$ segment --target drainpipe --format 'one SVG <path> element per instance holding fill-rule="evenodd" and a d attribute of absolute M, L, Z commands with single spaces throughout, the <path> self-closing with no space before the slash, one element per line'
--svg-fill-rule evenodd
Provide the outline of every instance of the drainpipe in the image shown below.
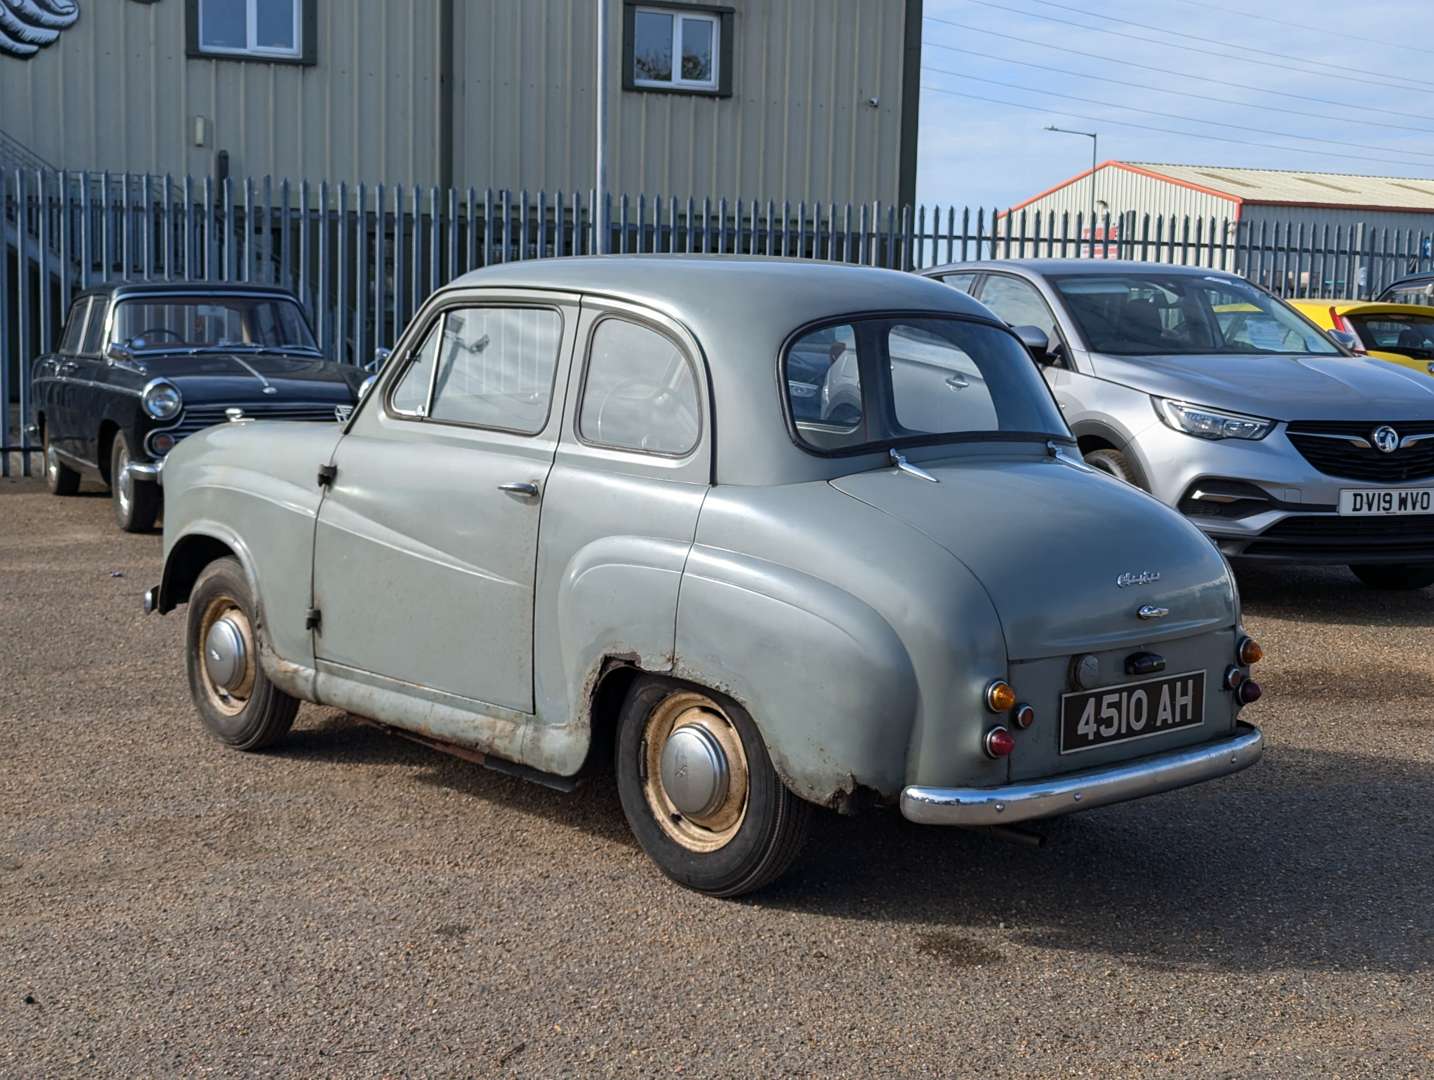
<path fill-rule="evenodd" d="M 609 86 L 607 29 L 609 21 L 609 0 L 596 0 L 596 79 L 595 176 L 595 199 L 592 211 L 597 240 L 596 251 L 603 255 L 609 251 L 610 243 L 607 209 L 607 176 L 608 92 Z"/>

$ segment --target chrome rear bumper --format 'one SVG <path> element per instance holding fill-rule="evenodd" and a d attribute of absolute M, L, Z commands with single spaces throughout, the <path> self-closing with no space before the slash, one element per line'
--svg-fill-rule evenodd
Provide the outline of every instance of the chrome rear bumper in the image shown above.
<path fill-rule="evenodd" d="M 903 790 L 900 802 L 902 815 L 916 823 L 963 826 L 990 826 L 1056 816 L 1166 791 L 1237 772 L 1257 762 L 1263 753 L 1263 736 L 1259 729 L 1240 722 L 1234 735 L 1219 741 L 1095 769 L 990 788 L 947 788 L 908 786 Z"/>

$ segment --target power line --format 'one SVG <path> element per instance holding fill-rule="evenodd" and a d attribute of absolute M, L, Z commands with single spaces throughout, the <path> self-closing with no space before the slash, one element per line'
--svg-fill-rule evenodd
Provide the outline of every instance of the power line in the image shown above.
<path fill-rule="evenodd" d="M 969 3 L 1027 17 L 1069 26 L 1089 31 L 1174 49 L 1226 59 L 1232 59 L 1228 52 L 1201 48 L 1189 45 L 1179 45 L 1159 39 L 1094 26 L 1051 15 L 1043 15 L 988 0 L 968 0 Z M 1361 72 L 1360 80 L 1368 85 L 1430 94 L 1434 94 L 1434 90 L 1423 89 L 1410 83 L 1379 80 Z M 1276 68 L 1304 75 L 1315 75 L 1328 78 L 1328 72 L 1266 60 L 1261 62 L 1264 67 Z M 1341 75 L 1348 77 L 1349 72 L 1339 71 Z"/>
<path fill-rule="evenodd" d="M 1209 84 L 1226 85 L 1225 80 L 1183 72 L 1167 67 L 1144 64 L 1121 57 L 1081 50 L 1080 55 L 1087 59 L 1106 62 L 1137 69 Z M 925 20 L 960 29 L 1047 49 L 1057 48 L 1048 42 L 927 15 Z M 1410 119 L 1427 120 L 1427 114 L 1415 114 L 1369 105 L 1356 105 L 1332 99 L 1326 99 L 1303 93 L 1297 97 L 1304 101 Z M 1281 97 L 1296 97 L 1287 91 L 1266 89 L 1250 86 L 1251 91 Z M 1350 123 L 1357 122 L 1351 119 L 1342 122 Z"/>
<path fill-rule="evenodd" d="M 960 48 L 928 39 L 923 44 L 946 51 L 983 58 L 1000 64 L 1028 67 L 1045 72 L 1110 83 L 1115 85 L 1225 104 L 1253 110 L 1277 112 L 1339 124 L 1347 124 L 1352 122 L 1347 118 L 1272 105 L 1265 105 L 1235 99 L 1171 89 L 1110 77 L 1053 67 L 1046 64 L 996 56 L 984 51 Z M 1434 129 L 1381 122 L 1365 118 L 1358 121 L 1361 125 L 1434 135 Z"/>
<path fill-rule="evenodd" d="M 1261 134 L 1327 145 L 1339 146 L 1385 153 L 1394 152 L 1434 158 L 1434 152 L 1411 150 L 1395 147 L 1386 147 L 1324 138 L 1205 119 L 1198 117 L 1154 110 L 1054 91 L 1024 86 L 1014 83 L 971 75 L 923 65 L 921 70 L 982 83 L 1089 104 L 1135 112 L 1162 118 L 1202 124 L 1252 134 Z"/>
<path fill-rule="evenodd" d="M 1330 157 L 1358 160 L 1370 163 L 1398 165 L 1406 168 L 1429 169 L 1434 167 L 1427 163 L 1377 158 L 1296 147 L 1275 146 L 1268 143 L 1185 131 L 1071 112 L 1066 110 L 1003 100 L 952 90 L 923 83 L 921 89 L 972 100 L 1030 111 L 1159 133 L 1245 146 Z"/>
<path fill-rule="evenodd" d="M 1418 53 L 1422 56 L 1427 53 L 1427 46 L 1413 47 L 1400 43 L 1352 34 L 1343 29 L 1337 31 L 1321 29 L 1297 22 L 1253 13 L 1247 9 L 1231 7 L 1207 2 L 1207 0 L 1174 0 L 1174 2 L 1196 7 L 1206 11 L 1215 10 L 1239 16 L 1244 19 L 1251 19 L 1337 38 L 1343 41 L 1353 40 Z"/>
<path fill-rule="evenodd" d="M 1294 61 L 1330 69 L 1342 75 L 1348 75 L 1347 69 L 1335 64 L 1306 56 L 1292 56 L 1287 53 L 1268 50 L 1148 24 L 1049 0 L 1026 0 L 1026 2 L 1138 28 L 1198 42 L 1237 49 L 1263 56 Z M 1434 89 L 1434 84 L 1423 80 L 1405 79 L 1412 84 Z"/>

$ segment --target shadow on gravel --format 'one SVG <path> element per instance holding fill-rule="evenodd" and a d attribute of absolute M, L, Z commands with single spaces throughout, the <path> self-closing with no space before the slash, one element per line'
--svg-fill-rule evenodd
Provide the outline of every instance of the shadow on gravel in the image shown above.
<path fill-rule="evenodd" d="M 1410 972 L 1434 970 L 1434 768 L 1404 761 L 1276 747 L 1250 772 L 1198 788 L 1043 823 L 1050 845 L 1036 849 L 1013 845 L 983 834 L 910 825 L 892 813 L 850 820 L 824 815 L 794 873 L 751 902 L 827 916 L 912 923 L 922 930 L 1114 957 L 1145 966 L 1257 972 L 1281 968 Z"/>
<path fill-rule="evenodd" d="M 1235 567 L 1243 609 L 1253 616 L 1288 619 L 1334 626 L 1365 625 L 1434 626 L 1434 587 L 1410 591 L 1384 591 L 1366 587 L 1344 567 L 1266 567 L 1241 564 Z"/>
<path fill-rule="evenodd" d="M 1208 785 L 1040 824 L 1051 843 L 1041 850 L 1014 845 L 982 833 L 911 825 L 891 811 L 850 818 L 818 813 L 810 844 L 791 871 L 775 886 L 741 903 L 843 919 L 906 924 L 916 929 L 933 963 L 969 964 L 970 949 L 1006 942 L 1113 957 L 1142 966 L 1255 972 L 1282 969 L 1424 972 L 1434 967 L 1434 767 L 1394 759 L 1276 747 L 1251 771 Z M 402 766 L 413 770 L 412 779 L 633 847 L 612 780 L 602 775 L 567 796 L 431 750 L 340 715 L 295 731 L 278 755 L 341 764 Z"/>

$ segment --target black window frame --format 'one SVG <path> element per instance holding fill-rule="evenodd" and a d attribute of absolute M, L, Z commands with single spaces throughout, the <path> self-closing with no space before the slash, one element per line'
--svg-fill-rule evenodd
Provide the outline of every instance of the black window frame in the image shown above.
<path fill-rule="evenodd" d="M 638 93 L 673 94 L 721 99 L 733 97 L 732 79 L 735 8 L 723 5 L 683 3 L 672 0 L 625 0 L 623 11 L 622 64 L 622 87 L 624 91 Z M 680 14 L 695 14 L 715 16 L 718 24 L 717 63 L 717 84 L 715 89 L 680 85 L 664 85 L 638 84 L 634 71 L 635 51 L 635 20 L 637 9 L 651 9 L 669 11 Z M 674 57 L 674 63 L 680 62 L 680 57 Z"/>
<path fill-rule="evenodd" d="M 202 47 L 199 32 L 201 0 L 185 0 L 186 57 L 193 59 L 286 65 L 311 66 L 317 65 L 317 0 L 295 0 L 300 6 L 299 28 L 300 37 L 298 54 L 293 56 L 250 52 L 208 50 Z"/>

